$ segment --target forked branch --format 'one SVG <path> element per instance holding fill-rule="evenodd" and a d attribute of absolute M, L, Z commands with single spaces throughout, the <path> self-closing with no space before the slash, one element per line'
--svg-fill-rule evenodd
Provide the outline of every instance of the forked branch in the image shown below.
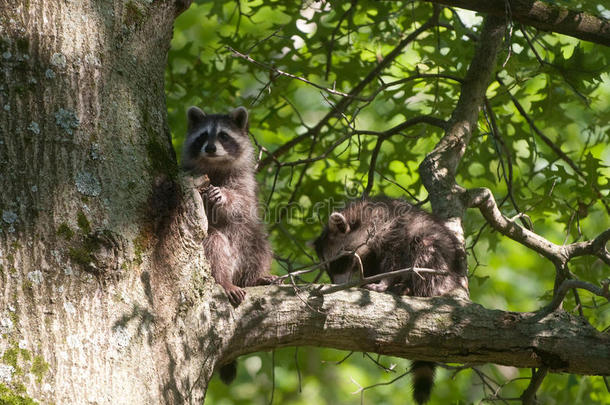
<path fill-rule="evenodd" d="M 466 195 L 467 206 L 478 208 L 492 228 L 542 255 L 552 261 L 556 266 L 563 267 L 568 261 L 577 256 L 590 255 L 597 256 L 607 264 L 610 263 L 610 256 L 606 244 L 610 238 L 610 229 L 603 232 L 593 240 L 565 245 L 557 245 L 506 217 L 500 211 L 490 190 L 486 188 L 469 189 Z"/>

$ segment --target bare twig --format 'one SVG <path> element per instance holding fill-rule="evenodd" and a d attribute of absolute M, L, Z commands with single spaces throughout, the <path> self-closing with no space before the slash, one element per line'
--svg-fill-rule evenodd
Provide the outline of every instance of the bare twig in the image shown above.
<path fill-rule="evenodd" d="M 381 386 L 390 385 L 403 378 L 407 375 L 411 373 L 411 372 L 412 371 L 408 370 L 403 373 L 397 376 L 391 380 L 386 382 L 379 383 L 373 384 L 369 386 L 364 387 L 360 387 L 358 391 L 356 391 L 361 393 L 361 403 L 363 403 L 364 399 L 364 392 L 367 390 L 377 387 Z"/>
<path fill-rule="evenodd" d="M 541 367 L 536 371 L 532 369 L 532 377 L 528 386 L 521 396 L 522 404 L 525 405 L 532 405 L 536 403 L 535 395 L 537 391 L 542 383 L 548 372 L 548 367 Z"/>
<path fill-rule="evenodd" d="M 269 405 L 273 404 L 275 388 L 275 350 L 272 350 L 271 354 L 272 358 L 272 366 L 271 375 L 272 373 L 271 380 L 272 380 L 271 395 Z"/>
<path fill-rule="evenodd" d="M 380 368 L 387 372 L 396 372 L 395 368 L 392 366 L 396 366 L 394 364 L 389 367 L 387 367 L 381 363 L 380 363 L 379 359 L 380 355 L 379 354 L 377 359 L 374 359 L 369 353 L 365 352 L 363 354 L 364 358 L 365 357 L 372 361 L 372 362 Z"/>
<path fill-rule="evenodd" d="M 584 184 L 589 184 L 588 178 L 586 175 L 578 166 L 566 153 L 562 151 L 560 146 L 559 146 L 543 133 L 528 114 L 518 100 L 507 89 L 507 93 L 514 105 L 538 137 L 559 157 L 570 166 L 581 179 Z M 602 203 L 605 207 L 607 212 L 610 213 L 610 206 L 606 201 L 600 190 L 594 183 L 590 185 Z M 496 74 L 496 79 L 499 84 L 506 88 L 507 87 L 500 77 Z"/>
<path fill-rule="evenodd" d="M 294 146 L 318 134 L 326 126 L 331 119 L 342 114 L 368 85 L 376 79 L 380 73 L 384 70 L 401 54 L 405 47 L 415 40 L 419 35 L 432 27 L 437 23 L 439 11 L 435 9 L 433 16 L 425 23 L 406 37 L 368 73 L 366 77 L 344 97 L 336 103 L 335 108 L 327 113 L 316 125 L 303 134 L 296 137 L 279 147 L 266 158 L 261 161 L 257 167 L 258 172 L 282 155 L 293 149 Z"/>
<path fill-rule="evenodd" d="M 344 21 L 353 13 L 356 8 L 357 0 L 351 0 L 350 6 L 341 16 L 331 35 L 331 38 L 327 46 L 327 60 L 325 74 L 325 79 L 328 80 L 329 76 L 332 66 L 332 55 L 337 34 L 339 31 Z"/>
<path fill-rule="evenodd" d="M 231 52 L 234 57 L 238 57 L 265 69 L 271 71 L 277 75 L 289 77 L 289 78 L 301 81 L 307 84 L 331 94 L 338 95 L 345 97 L 353 98 L 357 99 L 361 99 L 360 97 L 353 95 L 320 85 L 309 80 L 303 77 L 292 74 L 284 71 L 272 66 L 264 64 L 264 63 L 257 61 L 248 55 L 242 53 L 227 45 L 227 49 Z"/>
<path fill-rule="evenodd" d="M 294 356 L 295 365 L 297 373 L 298 381 L 298 392 L 301 393 L 302 391 L 302 379 L 299 362 L 298 359 L 298 352 L 299 346 L 295 347 Z"/>
<path fill-rule="evenodd" d="M 376 173 L 383 179 L 398 187 L 408 194 L 410 198 L 417 202 L 416 203 L 415 205 L 420 205 L 421 201 L 411 192 L 406 188 L 394 180 L 391 179 L 386 176 L 382 173 L 376 169 Z"/>
<path fill-rule="evenodd" d="M 377 159 L 383 143 L 387 138 L 385 137 L 379 137 L 373 150 L 369 164 L 369 169 L 367 179 L 367 184 L 363 192 L 363 197 L 368 197 L 372 189 L 374 184 L 376 164 L 377 164 Z"/>
<path fill-rule="evenodd" d="M 610 283 L 610 279 L 607 279 L 602 282 L 602 288 L 598 287 L 590 283 L 579 280 L 574 280 L 572 279 L 563 281 L 559 287 L 552 301 L 545 307 L 540 310 L 540 314 L 546 314 L 554 311 L 560 306 L 567 293 L 570 289 L 577 288 L 586 290 L 594 294 L 610 300 L 610 295 L 608 291 L 608 286 Z"/>
<path fill-rule="evenodd" d="M 428 268 L 409 267 L 385 273 L 378 274 L 373 276 L 363 278 L 359 280 L 353 280 L 345 283 L 322 288 L 317 291 L 318 294 L 324 295 L 348 289 L 353 287 L 357 287 L 387 278 L 400 276 L 411 273 L 414 273 L 420 277 L 423 277 L 418 273 L 433 273 L 436 275 L 446 275 L 451 273 Z"/>

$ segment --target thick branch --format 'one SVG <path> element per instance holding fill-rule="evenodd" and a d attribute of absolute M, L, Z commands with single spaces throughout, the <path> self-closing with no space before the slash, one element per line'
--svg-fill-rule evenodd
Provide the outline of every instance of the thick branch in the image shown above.
<path fill-rule="evenodd" d="M 247 299 L 236 309 L 230 330 L 225 330 L 225 341 L 221 350 L 225 361 L 247 353 L 288 346 L 320 346 L 346 350 L 372 352 L 399 357 L 444 362 L 494 363 L 518 367 L 548 367 L 550 372 L 566 372 L 578 374 L 610 375 L 610 337 L 599 332 L 585 322 L 564 312 L 554 312 L 545 316 L 534 313 L 517 313 L 486 309 L 472 302 L 446 297 L 418 298 L 385 294 L 359 289 L 353 289 L 322 296 L 314 294 L 314 289 L 300 290 L 288 286 L 248 288 Z"/>
<path fill-rule="evenodd" d="M 482 105 L 488 84 L 495 70 L 497 55 L 500 49 L 506 25 L 504 18 L 487 17 L 483 26 L 481 36 L 487 40 L 478 42 L 474 56 L 462 85 L 460 96 L 444 136 L 422 162 L 419 168 L 420 176 L 425 187 L 429 193 L 434 213 L 443 218 L 452 219 L 445 224 L 452 229 L 458 237 L 463 238 L 463 232 L 460 219 L 464 215 L 465 208 L 459 198 L 461 188 L 455 183 L 455 175 L 460 161 L 465 151 L 477 123 L 479 112 Z"/>
<path fill-rule="evenodd" d="M 497 16 L 503 16 L 524 24 L 529 25 L 544 31 L 550 31 L 601 44 L 610 47 L 610 21 L 584 12 L 569 9 L 546 2 L 535 0 L 425 0 L 430 2 L 472 10 Z"/>

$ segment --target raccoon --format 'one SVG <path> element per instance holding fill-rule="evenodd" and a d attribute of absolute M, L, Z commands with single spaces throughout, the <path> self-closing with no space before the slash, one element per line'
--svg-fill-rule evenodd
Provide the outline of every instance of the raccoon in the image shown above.
<path fill-rule="evenodd" d="M 197 107 L 190 107 L 187 114 L 188 130 L 182 157 L 182 168 L 196 175 L 206 174 L 210 180 L 210 184 L 202 193 L 209 224 L 208 235 L 204 241 L 203 246 L 214 278 L 224 289 L 231 303 L 236 306 L 242 302 L 246 294 L 242 287 L 271 284 L 276 278 L 269 273 L 272 254 L 268 238 L 258 214 L 257 186 L 254 174 L 254 148 L 248 136 L 248 111 L 243 107 L 236 108 L 228 114 L 206 114 Z"/>
<path fill-rule="evenodd" d="M 424 297 L 441 295 L 459 288 L 467 288 L 466 274 L 461 270 L 459 242 L 453 234 L 430 214 L 402 200 L 379 197 L 352 202 L 340 212 L 333 212 L 321 235 L 314 242 L 314 247 L 321 261 L 330 261 L 325 267 L 333 283 L 343 283 L 359 276 L 360 270 L 365 277 L 411 267 L 429 268 L 448 273 L 442 275 L 427 273 L 409 273 L 400 277 L 386 278 L 378 282 L 365 285 L 368 289 L 381 292 L 385 291 L 400 295 L 406 295 Z M 412 366 L 413 378 L 413 396 L 418 405 L 428 401 L 432 389 L 435 367 L 433 363 L 422 361 L 415 361 Z M 359 256 L 359 262 L 353 252 Z"/>

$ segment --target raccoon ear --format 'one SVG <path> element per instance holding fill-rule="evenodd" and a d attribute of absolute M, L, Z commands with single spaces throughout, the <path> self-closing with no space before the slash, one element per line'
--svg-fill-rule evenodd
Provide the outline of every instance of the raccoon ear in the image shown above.
<path fill-rule="evenodd" d="M 188 109 L 187 114 L 187 125 L 189 130 L 193 129 L 196 125 L 200 123 L 205 119 L 206 115 L 202 110 L 195 106 L 193 106 Z"/>
<path fill-rule="evenodd" d="M 248 112 L 245 107 L 241 106 L 232 111 L 229 115 L 230 115 L 232 119 L 236 122 L 240 129 L 245 130 L 246 130 L 247 133 L 248 125 Z"/>
<path fill-rule="evenodd" d="M 349 233 L 349 225 L 344 215 L 338 212 L 333 212 L 329 218 L 329 229 L 332 231 L 342 233 Z"/>

